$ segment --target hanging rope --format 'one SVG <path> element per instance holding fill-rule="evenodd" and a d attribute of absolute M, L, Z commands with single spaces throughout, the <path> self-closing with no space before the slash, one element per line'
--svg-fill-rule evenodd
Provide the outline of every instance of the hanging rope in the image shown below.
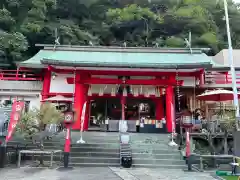
<path fill-rule="evenodd" d="M 180 112 L 181 111 L 181 107 L 180 96 L 179 81 L 179 76 L 178 69 L 176 69 L 176 81 L 177 85 L 176 90 L 177 94 L 178 106 L 178 111 Z"/>
<path fill-rule="evenodd" d="M 193 111 L 195 111 L 196 107 L 196 88 L 195 90 L 196 84 L 196 78 L 194 78 L 194 87 L 193 92 L 194 90 L 193 94 L 194 92 L 193 97 Z"/>
<path fill-rule="evenodd" d="M 75 90 L 76 78 L 76 67 L 74 67 L 73 80 L 73 89 L 72 102 L 72 108 L 74 106 L 75 92 L 76 94 Z"/>

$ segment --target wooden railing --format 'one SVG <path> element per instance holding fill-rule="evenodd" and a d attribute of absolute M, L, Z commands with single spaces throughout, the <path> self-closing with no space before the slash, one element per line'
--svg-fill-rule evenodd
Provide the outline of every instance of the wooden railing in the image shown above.
<path fill-rule="evenodd" d="M 30 70 L 0 70 L 0 80 L 15 81 L 41 81 L 42 79 L 41 75 L 39 74 L 34 73 Z"/>
<path fill-rule="evenodd" d="M 205 84 L 231 84 L 232 82 L 232 77 L 230 72 L 223 72 L 225 73 L 221 72 L 207 71 L 205 73 Z M 240 86 L 240 72 L 238 71 L 236 71 L 236 76 L 237 84 L 239 84 Z"/>

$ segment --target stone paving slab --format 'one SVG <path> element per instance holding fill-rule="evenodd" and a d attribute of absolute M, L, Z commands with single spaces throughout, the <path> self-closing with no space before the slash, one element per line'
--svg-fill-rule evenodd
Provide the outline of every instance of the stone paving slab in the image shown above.
<path fill-rule="evenodd" d="M 0 172 L 0 179 L 3 180 L 121 180 L 121 178 L 119 177 L 108 168 L 103 167 L 99 167 L 89 168 L 88 167 L 84 168 L 77 167 L 72 170 L 66 171 L 58 171 L 57 169 L 39 168 L 26 167 L 23 167 L 19 168 L 13 168 L 1 169 Z"/>
<path fill-rule="evenodd" d="M 0 179 L 3 180 L 214 180 L 214 178 L 210 176 L 211 175 L 206 173 L 192 172 L 185 172 L 179 169 L 178 170 L 166 169 L 153 169 L 145 168 L 129 169 L 125 169 L 113 167 L 110 168 L 106 167 L 77 167 L 72 170 L 66 171 L 59 171 L 56 169 L 40 168 L 24 167 L 19 168 L 10 168 L 0 169 Z"/>
<path fill-rule="evenodd" d="M 178 169 L 156 169 L 142 168 L 130 169 L 126 169 L 111 167 L 113 168 L 109 168 L 114 172 L 120 177 L 125 180 L 212 180 L 216 179 L 214 178 L 209 174 L 207 173 L 193 172 L 186 172 L 182 170 Z"/>

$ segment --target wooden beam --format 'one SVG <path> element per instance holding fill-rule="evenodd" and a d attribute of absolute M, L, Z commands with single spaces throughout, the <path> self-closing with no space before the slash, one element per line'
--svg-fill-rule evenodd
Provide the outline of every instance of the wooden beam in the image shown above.
<path fill-rule="evenodd" d="M 116 96 L 112 96 L 111 94 L 104 94 L 101 96 L 100 97 L 98 93 L 94 93 L 90 96 L 88 96 L 89 99 L 102 98 L 119 98 L 119 100 L 122 95 L 120 94 L 116 94 Z M 140 94 L 137 96 L 133 96 L 133 94 L 129 94 L 128 93 L 127 98 L 142 98 L 157 99 L 161 98 L 162 97 L 157 97 L 154 95 L 149 95 L 149 97 L 143 96 L 145 95 Z M 61 95 L 67 97 L 71 97 L 74 95 L 71 93 L 63 93 L 57 92 L 59 93 L 50 93 L 46 96 L 50 97 L 58 95 Z M 162 96 L 164 96 L 163 94 Z"/>
<path fill-rule="evenodd" d="M 135 85 L 154 85 L 158 86 L 173 85 L 177 85 L 177 81 L 176 80 L 156 79 L 128 79 L 123 81 L 122 79 L 118 79 L 102 78 L 92 78 L 88 79 L 85 79 L 81 80 L 78 82 L 76 83 L 91 84 L 118 84 Z M 73 84 L 74 82 L 74 78 L 66 78 L 68 84 Z M 183 84 L 183 80 L 179 80 L 178 83 L 181 87 Z"/>
<path fill-rule="evenodd" d="M 176 75 L 176 72 L 163 72 L 145 71 L 140 72 L 138 71 L 132 71 L 112 70 L 108 71 L 100 70 L 88 70 L 78 69 L 78 71 L 84 74 L 96 75 L 100 75 L 119 76 L 167 76 Z M 57 73 L 61 74 L 73 74 L 74 69 L 57 69 L 51 66 L 52 67 L 51 70 Z M 180 72 L 177 74 L 181 77 L 192 77 L 196 75 L 195 72 Z M 198 71 L 197 73 L 199 73 Z"/>

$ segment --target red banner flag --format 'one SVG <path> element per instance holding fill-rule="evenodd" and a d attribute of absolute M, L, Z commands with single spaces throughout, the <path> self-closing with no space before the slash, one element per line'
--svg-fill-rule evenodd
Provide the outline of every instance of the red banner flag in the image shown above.
<path fill-rule="evenodd" d="M 187 129 L 186 136 L 186 157 L 189 157 L 191 154 L 190 139 L 189 131 Z"/>
<path fill-rule="evenodd" d="M 24 107 L 24 102 L 20 102 L 14 101 L 12 107 L 12 111 L 10 115 L 10 121 L 8 127 L 8 132 L 5 140 L 6 144 L 12 137 L 12 135 L 15 129 L 17 124 L 20 119 L 22 111 Z"/>

